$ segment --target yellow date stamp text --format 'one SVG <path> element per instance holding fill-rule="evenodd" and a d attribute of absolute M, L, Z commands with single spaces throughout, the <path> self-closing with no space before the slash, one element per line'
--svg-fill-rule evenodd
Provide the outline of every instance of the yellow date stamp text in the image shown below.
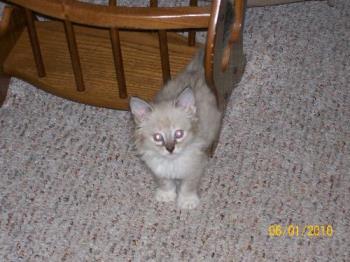
<path fill-rule="evenodd" d="M 322 225 L 317 224 L 311 225 L 301 225 L 293 224 L 282 226 L 284 225 L 278 224 L 271 224 L 268 228 L 268 235 L 271 237 L 307 237 L 309 238 L 332 237 L 334 233 L 334 229 L 333 229 L 332 225 L 328 224 Z"/>

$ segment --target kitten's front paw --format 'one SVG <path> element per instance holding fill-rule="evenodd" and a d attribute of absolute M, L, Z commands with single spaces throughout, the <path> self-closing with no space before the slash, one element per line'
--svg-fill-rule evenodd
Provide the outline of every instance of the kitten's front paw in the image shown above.
<path fill-rule="evenodd" d="M 176 193 L 175 189 L 173 190 L 167 190 L 169 191 L 162 190 L 158 188 L 156 191 L 155 196 L 156 200 L 162 202 L 167 202 L 174 201 L 176 198 Z"/>
<path fill-rule="evenodd" d="M 193 209 L 197 207 L 200 201 L 198 195 L 196 194 L 190 194 L 190 195 L 183 196 L 185 195 L 180 195 L 178 199 L 178 206 L 182 209 Z"/>

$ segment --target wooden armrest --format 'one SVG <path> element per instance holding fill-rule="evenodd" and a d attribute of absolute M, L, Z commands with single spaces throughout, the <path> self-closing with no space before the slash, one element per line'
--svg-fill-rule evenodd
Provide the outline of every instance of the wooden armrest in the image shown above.
<path fill-rule="evenodd" d="M 189 7 L 167 8 L 130 7 L 124 7 L 108 6 L 92 4 L 71 0 L 8 0 L 8 2 L 19 5 L 23 7 L 42 14 L 59 19 L 86 25 L 106 28 L 135 29 L 157 30 L 164 29 L 178 29 L 201 28 L 207 28 L 209 23 L 210 15 L 210 7 Z"/>

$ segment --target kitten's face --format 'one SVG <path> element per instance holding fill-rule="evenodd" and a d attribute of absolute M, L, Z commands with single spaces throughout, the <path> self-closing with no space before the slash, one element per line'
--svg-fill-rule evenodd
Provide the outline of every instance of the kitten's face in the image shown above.
<path fill-rule="evenodd" d="M 177 101 L 161 103 L 152 107 L 144 101 L 138 99 L 131 100 L 130 104 L 133 115 L 137 124 L 136 138 L 138 143 L 142 148 L 142 151 L 150 150 L 166 157 L 175 157 L 179 154 L 193 141 L 196 124 L 194 101 L 193 94 L 184 91 L 185 95 L 180 95 Z"/>
<path fill-rule="evenodd" d="M 193 122 L 194 119 L 188 115 L 185 111 L 173 106 L 161 106 L 153 109 L 149 116 L 149 118 L 140 125 L 139 134 L 142 138 L 145 149 L 152 150 L 164 156 L 175 156 L 178 154 L 192 141 L 194 129 Z"/>

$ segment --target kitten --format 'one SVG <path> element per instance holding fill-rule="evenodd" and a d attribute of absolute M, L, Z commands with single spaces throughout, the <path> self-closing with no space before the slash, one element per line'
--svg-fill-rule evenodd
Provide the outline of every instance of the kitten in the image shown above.
<path fill-rule="evenodd" d="M 198 188 L 200 179 L 205 169 L 208 159 L 208 149 L 218 136 L 221 123 L 222 114 L 218 109 L 215 97 L 205 82 L 203 63 L 205 50 L 201 50 L 193 59 L 183 72 L 174 79 L 169 81 L 157 94 L 152 104 L 135 97 L 130 98 L 130 108 L 136 124 L 135 137 L 135 145 L 142 159 L 152 171 L 158 187 L 155 196 L 156 200 L 165 202 L 177 200 L 178 207 L 185 209 L 195 208 L 199 203 Z"/>

